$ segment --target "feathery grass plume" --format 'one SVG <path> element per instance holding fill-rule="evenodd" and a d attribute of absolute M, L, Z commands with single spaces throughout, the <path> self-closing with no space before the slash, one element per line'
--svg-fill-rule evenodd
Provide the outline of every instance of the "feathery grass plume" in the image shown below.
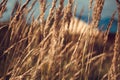
<path fill-rule="evenodd" d="M 92 36 L 92 32 L 91 29 L 97 28 L 98 27 L 99 21 L 101 17 L 102 9 L 103 9 L 103 5 L 104 5 L 104 0 L 97 0 L 95 1 L 94 9 L 92 14 L 92 21 L 90 25 L 91 27 L 90 31 L 89 31 L 89 34 L 91 36 L 90 38 L 88 37 L 88 40 L 90 40 L 90 43 L 89 43 L 91 46 L 90 46 L 91 49 L 90 50 L 90 52 L 93 51 L 94 41 L 95 41 L 95 38 Z M 91 47 L 92 46 L 92 47 Z"/>
<path fill-rule="evenodd" d="M 89 44 L 87 43 L 89 42 L 85 43 L 92 46 L 89 47 L 92 49 L 89 49 L 89 52 L 93 51 L 93 45 L 94 47 L 95 38 L 91 35 L 93 34 L 91 30 L 91 29 L 95 28 L 99 27 L 98 26 L 99 20 L 100 20 L 103 7 L 104 3 L 104 0 L 96 0 L 95 2 L 93 11 L 92 16 L 92 21 L 90 25 L 91 25 L 91 28 L 89 31 L 89 34 L 91 37 L 92 38 L 88 37 L 88 40 L 90 40 Z"/>
<path fill-rule="evenodd" d="M 95 28 L 98 27 L 99 20 L 100 20 L 103 7 L 104 3 L 105 0 L 96 0 L 95 2 L 94 9 L 92 15 L 92 20 L 91 27 Z"/>
<path fill-rule="evenodd" d="M 57 0 L 53 0 L 52 3 L 52 7 L 50 9 L 49 14 L 47 18 L 44 30 L 44 36 L 48 35 L 49 32 L 51 27 L 52 27 L 53 22 L 54 18 L 55 7 L 56 5 Z"/>
<path fill-rule="evenodd" d="M 27 12 L 29 13 L 33 8 L 33 7 L 37 2 L 37 0 L 34 0 L 30 7 L 30 9 L 29 7 Z"/>
<path fill-rule="evenodd" d="M 60 27 L 61 29 L 60 23 L 62 19 L 62 13 L 64 2 L 64 0 L 60 0 L 59 6 L 56 10 L 56 12 L 54 16 L 54 20 L 51 30 L 53 32 L 52 35 L 53 40 L 52 38 L 51 41 L 51 42 L 54 41 L 54 47 L 52 44 L 53 50 L 54 51 L 55 49 L 56 51 L 55 46 L 57 47 L 59 44 L 59 35 Z M 53 53 L 54 53 L 54 52 L 53 51 Z"/>
<path fill-rule="evenodd" d="M 19 37 L 17 33 L 22 31 L 19 31 L 24 29 L 21 29 L 20 25 L 21 25 L 24 19 L 25 22 L 24 12 L 26 7 L 30 1 L 31 0 L 27 0 L 26 3 L 22 4 L 24 5 L 19 8 L 18 9 L 16 12 L 15 16 L 14 16 L 12 20 L 11 18 L 11 23 L 9 24 L 9 28 L 10 28 L 12 32 L 11 33 L 10 43 L 12 44 L 16 41 L 13 41 L 17 39 L 16 37 Z M 13 28 L 13 26 L 14 26 L 14 27 Z M 18 28 L 18 26 L 19 26 L 19 27 Z M 16 31 L 16 29 L 17 29 L 17 30 Z"/>
<path fill-rule="evenodd" d="M 75 0 L 69 0 L 68 3 L 67 8 L 66 6 L 64 16 L 64 20 L 68 25 L 69 28 L 69 24 L 72 16 L 72 11 L 73 7 L 72 9 L 74 1 Z"/>
<path fill-rule="evenodd" d="M 61 27 L 60 27 L 60 33 L 59 33 L 59 45 L 60 45 L 60 47 L 61 47 L 62 51 L 60 52 L 60 55 L 62 57 L 60 61 L 60 70 L 59 71 L 60 71 L 60 75 L 62 75 L 62 79 L 64 79 L 65 77 L 66 76 L 67 79 L 67 76 L 66 75 L 71 75 L 72 78 L 73 74 L 71 73 L 70 74 L 66 74 L 66 70 L 67 68 L 63 68 L 66 67 L 67 65 L 63 64 L 63 62 L 68 63 L 68 65 L 70 64 L 71 65 L 70 61 L 71 61 L 71 56 L 72 56 L 72 53 L 74 49 L 74 46 L 71 45 L 70 48 L 67 49 L 67 50 L 65 50 L 65 52 L 64 52 L 64 48 L 66 48 L 71 42 L 69 42 L 70 40 L 68 39 L 70 36 L 68 29 L 69 28 L 71 22 L 71 18 L 74 16 L 72 15 L 72 9 L 73 9 L 74 0 L 69 0 L 67 6 L 64 8 L 64 11 L 63 11 L 63 17 L 61 22 L 61 25 L 60 25 Z M 65 69 L 65 71 L 62 71 L 63 69 Z M 64 52 L 64 54 L 61 53 L 61 52 Z M 68 79 L 70 79 L 69 76 L 68 76 Z M 63 72 L 63 74 L 61 74 L 61 72 Z M 64 54 L 66 54 L 65 56 Z M 65 61 L 64 60 L 65 60 Z M 74 63 L 73 63 L 74 64 Z M 69 67 L 68 67 L 69 68 Z"/>
<path fill-rule="evenodd" d="M 0 4 L 0 19 L 4 13 L 5 12 L 7 8 L 6 7 L 8 0 L 2 0 L 2 2 Z"/>
<path fill-rule="evenodd" d="M 63 16 L 61 22 L 60 21 L 61 25 L 60 23 L 61 28 L 60 26 L 59 38 L 59 42 L 58 42 L 61 47 L 61 48 L 65 46 L 66 44 L 67 39 L 68 40 L 67 37 L 70 35 L 66 36 L 68 32 L 67 33 L 67 28 L 68 26 L 69 28 L 69 24 L 71 21 L 72 16 L 73 18 L 72 12 L 74 1 L 75 0 L 69 0 L 67 6 L 64 7 L 63 5 L 64 8 L 62 12 L 61 16 Z M 67 26 L 66 25 L 67 23 Z M 66 40 L 65 39 L 66 37 Z M 68 41 L 68 42 L 69 42 L 70 41 Z"/>
<path fill-rule="evenodd" d="M 116 0 L 118 11 L 118 24 L 116 36 L 115 40 L 114 49 L 114 53 L 111 66 L 110 69 L 108 77 L 108 80 L 119 80 L 120 78 L 120 1 L 118 0 Z"/>
<path fill-rule="evenodd" d="M 96 0 L 95 3 L 92 15 L 92 21 L 90 25 L 92 27 L 90 28 L 88 34 L 89 32 L 89 37 L 88 35 L 87 39 L 85 43 L 84 50 L 83 54 L 85 55 L 85 53 L 89 53 L 93 52 L 95 41 L 95 37 L 92 35 L 93 33 L 92 29 L 94 29 L 98 27 L 98 24 L 101 17 L 101 13 L 103 8 L 104 2 L 104 0 Z M 89 75 L 90 66 L 89 63 L 86 67 L 86 74 Z M 90 61 L 88 60 L 92 57 L 91 56 L 86 60 Z M 91 0 L 90 6 L 91 8 L 92 2 Z M 89 50 L 86 49 L 87 47 L 88 49 Z M 89 18 L 88 17 L 88 19 L 89 19 Z"/>
<path fill-rule="evenodd" d="M 32 21 L 31 23 L 31 26 L 30 29 L 31 31 L 29 31 L 29 33 L 30 35 L 33 34 L 33 36 L 32 39 L 29 39 L 29 41 L 31 43 L 31 48 L 35 48 L 42 40 L 43 39 L 44 27 L 45 27 L 45 20 L 44 21 L 45 11 L 46 11 L 46 4 L 47 4 L 47 0 L 39 0 L 39 4 L 40 4 L 40 14 L 38 18 Z M 31 31 L 32 31 L 32 32 Z M 32 42 L 31 42 L 32 41 Z"/>
<path fill-rule="evenodd" d="M 45 25 L 44 27 L 45 23 L 44 19 L 46 8 L 47 0 L 39 0 L 40 4 L 40 17 L 39 18 L 41 22 L 40 28 L 41 30 L 40 29 L 41 35 L 43 33 L 44 29 Z"/>
<path fill-rule="evenodd" d="M 96 0 L 94 5 L 94 9 L 92 14 L 92 21 L 90 25 L 91 27 L 89 31 L 89 36 L 88 36 L 89 44 L 88 44 L 88 41 L 86 41 L 86 45 L 88 45 L 89 48 L 89 52 L 93 51 L 94 43 L 95 42 L 95 39 L 92 34 L 93 34 L 92 29 L 96 29 L 98 27 L 98 24 L 101 17 L 101 12 L 102 12 L 103 6 L 104 5 L 104 0 Z M 90 36 L 91 36 L 91 37 Z M 90 45 L 90 46 L 89 46 Z"/>
<path fill-rule="evenodd" d="M 9 47 L 4 53 L 5 55 L 7 52 L 6 58 L 4 64 L 5 62 L 4 72 L 4 76 L 6 76 L 6 75 L 10 70 L 10 69 L 14 67 L 14 63 L 15 65 L 17 58 L 18 60 L 19 54 L 21 57 L 22 53 L 22 49 L 23 51 L 26 45 L 26 40 L 23 41 L 23 42 L 20 40 L 26 37 L 26 31 L 25 33 L 26 29 L 25 26 L 26 28 L 26 23 L 23 17 L 21 16 L 24 15 L 20 13 L 23 12 L 25 7 L 26 7 L 27 4 L 28 4 L 29 0 L 27 2 L 27 3 L 25 3 L 17 12 L 19 13 L 14 15 L 16 16 L 12 18 L 14 19 L 11 19 L 11 23 L 9 25 L 8 32 L 11 31 L 13 31 L 8 35 L 10 36 Z M 24 21 L 24 25 L 23 23 Z M 10 51 L 9 49 L 10 47 Z"/>
<path fill-rule="evenodd" d="M 51 43 L 50 46 L 51 47 L 49 51 L 49 56 L 51 59 L 50 58 L 51 61 L 50 62 L 48 71 L 52 73 L 51 74 L 51 76 L 55 75 L 55 72 L 52 72 L 53 71 L 55 66 L 54 67 L 55 60 L 54 62 L 55 55 L 60 55 L 58 54 L 59 52 L 59 33 L 60 29 L 61 25 L 60 27 L 60 22 L 62 19 L 62 14 L 61 16 L 63 8 L 64 0 L 60 0 L 58 8 L 56 10 L 54 17 L 54 21 L 51 29 L 52 35 L 50 42 Z M 55 67 L 55 69 L 56 69 L 56 68 Z M 51 77 L 51 79 L 52 79 L 52 78 Z"/>
<path fill-rule="evenodd" d="M 19 8 L 20 10 L 20 5 L 18 1 L 19 0 L 16 1 L 11 13 L 11 19 L 15 16 L 15 12 L 16 13 Z"/>
<path fill-rule="evenodd" d="M 64 18 L 63 14 L 64 16 L 64 0 L 60 0 L 58 10 L 57 8 L 55 16 L 60 16 L 59 17 L 58 19 L 61 19 L 57 22 L 59 22 L 57 25 L 59 26 L 56 26 L 56 30 L 58 30 L 58 34 L 57 32 L 58 36 L 58 42 L 57 42 L 62 49 L 63 42 L 62 44 L 61 37 L 61 32 L 64 36 L 64 32 L 63 34 L 61 30 L 64 25 L 62 23 L 63 20 L 62 19 Z M 57 14 L 58 15 L 56 15 L 56 14 Z M 56 19 L 57 19 L 57 18 L 56 17 Z M 54 18 L 54 20 L 55 20 L 55 19 Z M 54 24 L 53 23 L 53 25 L 54 25 Z M 59 48 L 59 50 L 60 50 L 60 49 Z"/>
<path fill-rule="evenodd" d="M 73 16 L 72 12 L 73 8 L 74 0 L 69 0 L 67 5 L 68 6 L 64 7 L 64 11 L 62 12 L 64 12 L 63 16 L 63 20 L 61 22 L 60 35 L 59 35 L 61 39 L 62 37 L 61 41 L 61 45 L 64 44 L 66 45 L 66 42 L 70 42 L 69 41 L 68 37 L 70 36 L 66 36 L 70 34 L 69 33 L 68 29 L 70 25 L 71 21 L 71 19 Z M 64 39 L 65 38 L 67 39 Z"/>
<path fill-rule="evenodd" d="M 11 21 L 10 26 L 13 24 L 15 24 L 13 23 L 20 19 L 22 18 L 22 12 L 24 12 L 25 7 L 29 4 L 30 0 L 27 0 L 26 3 L 22 4 L 24 5 L 20 7 Z"/>
<path fill-rule="evenodd" d="M 27 0 L 26 3 L 25 3 L 19 8 L 18 9 L 16 12 L 15 16 L 11 19 L 11 23 L 9 24 L 9 28 L 10 28 L 12 32 L 11 31 L 11 36 L 10 41 L 11 45 L 17 41 L 21 39 L 18 38 L 22 37 L 20 35 L 21 34 L 22 36 L 21 31 L 22 30 L 26 27 L 26 20 L 24 16 L 24 11 L 27 9 L 25 9 L 28 4 L 29 4 L 30 0 Z M 21 26 L 24 21 L 25 21 L 25 25 L 23 25 L 23 29 Z M 19 34 L 19 37 L 18 35 Z M 16 40 L 16 41 L 15 42 L 15 40 Z"/>

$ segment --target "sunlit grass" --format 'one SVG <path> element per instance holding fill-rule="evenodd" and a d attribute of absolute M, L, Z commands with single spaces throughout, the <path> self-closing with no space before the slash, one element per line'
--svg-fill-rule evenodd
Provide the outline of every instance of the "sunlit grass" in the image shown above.
<path fill-rule="evenodd" d="M 120 64 L 118 62 L 120 57 L 119 52 L 120 52 L 119 48 L 119 24 L 118 27 L 118 31 L 115 39 L 111 39 L 115 41 L 115 47 L 114 45 L 114 41 L 111 43 L 109 39 L 110 39 L 110 35 L 109 31 L 113 22 L 115 13 L 113 11 L 113 15 L 111 18 L 110 22 L 106 31 L 101 31 L 98 29 L 98 25 L 103 7 L 104 3 L 104 0 L 96 0 L 94 6 L 92 19 L 89 24 L 86 23 L 79 19 L 75 18 L 75 12 L 73 12 L 75 8 L 73 0 L 68 0 L 68 4 L 64 6 L 64 0 L 59 0 L 59 7 L 56 7 L 57 0 L 53 0 L 52 2 L 52 6 L 49 11 L 49 15 L 45 19 L 45 13 L 47 4 L 47 0 L 39 0 L 40 4 L 40 12 L 39 17 L 35 18 L 34 18 L 32 13 L 28 20 L 30 19 L 33 20 L 29 23 L 27 23 L 26 18 L 26 17 L 33 7 L 35 3 L 34 1 L 31 5 L 32 6 L 27 8 L 28 4 L 29 4 L 30 0 L 27 0 L 23 5 L 19 5 L 18 1 L 17 3 L 16 1 L 17 7 L 16 5 L 11 15 L 11 19 L 7 22 L 6 23 L 0 22 L 0 79 L 3 80 L 58 80 L 119 80 L 120 72 L 119 66 Z M 0 16 L 2 16 L 5 12 L 6 4 L 7 0 L 3 0 L 0 4 Z M 93 6 L 91 6 L 93 2 L 90 0 L 90 11 L 92 7 Z M 112 79 L 111 76 L 115 77 Z M 82 16 L 82 14 L 79 15 Z M 120 21 L 117 22 L 120 23 Z M 119 8 L 119 3 L 118 6 Z"/>

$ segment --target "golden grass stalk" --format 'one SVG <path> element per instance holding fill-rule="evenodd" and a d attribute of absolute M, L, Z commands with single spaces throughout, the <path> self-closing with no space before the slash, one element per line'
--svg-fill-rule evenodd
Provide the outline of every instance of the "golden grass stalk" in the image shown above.
<path fill-rule="evenodd" d="M 44 32 L 44 36 L 48 35 L 49 32 L 51 27 L 52 27 L 53 19 L 55 18 L 53 18 L 55 10 L 55 8 L 57 0 L 53 0 L 52 2 L 52 6 L 49 12 L 49 14 L 46 21 L 47 23 L 45 25 Z"/>
<path fill-rule="evenodd" d="M 120 41 L 119 43 L 120 39 L 120 1 L 118 0 L 116 0 L 118 11 L 118 24 L 116 36 L 115 40 L 114 49 L 114 53 L 111 66 L 110 69 L 108 77 L 109 80 L 119 80 L 120 78 L 120 74 L 119 76 L 120 70 L 120 49 L 119 51 L 120 47 Z"/>
<path fill-rule="evenodd" d="M 40 30 L 41 34 L 43 33 L 44 29 L 45 22 L 44 19 L 46 8 L 47 0 L 39 0 L 40 4 L 40 19 L 39 17 L 41 24 L 40 28 L 41 27 L 40 29 L 42 30 Z"/>
<path fill-rule="evenodd" d="M 92 16 L 92 25 L 91 23 L 92 27 L 96 28 L 94 27 L 98 27 L 99 20 L 100 20 L 103 7 L 104 3 L 104 0 L 97 0 L 94 2 L 96 2 L 94 6 L 94 8 Z"/>
<path fill-rule="evenodd" d="M 0 18 L 1 18 L 3 14 L 6 10 L 6 5 L 8 0 L 2 0 L 0 4 Z"/>

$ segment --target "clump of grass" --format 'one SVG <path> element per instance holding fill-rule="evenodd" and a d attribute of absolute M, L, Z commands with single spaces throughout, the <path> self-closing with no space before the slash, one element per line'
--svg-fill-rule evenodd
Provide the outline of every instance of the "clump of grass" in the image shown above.
<path fill-rule="evenodd" d="M 114 53 L 111 66 L 108 77 L 108 79 L 115 80 L 119 80 L 120 78 L 120 61 L 119 63 L 120 59 L 120 50 L 119 52 L 120 46 L 120 41 L 119 43 L 120 39 L 120 1 L 118 0 L 116 0 L 118 11 L 118 24 L 117 31 L 115 39 L 114 49 Z"/>
<path fill-rule="evenodd" d="M 119 77 L 119 72 L 115 71 L 118 70 L 119 63 L 115 62 L 119 59 L 119 53 L 118 55 L 119 49 L 118 37 L 119 33 L 119 28 L 116 36 L 114 51 L 114 55 L 110 54 L 111 53 L 108 54 L 105 47 L 106 47 L 107 41 L 110 28 L 111 25 L 115 14 L 114 13 L 111 19 L 110 23 L 106 32 L 102 32 L 97 29 L 101 14 L 104 3 L 104 0 L 97 0 L 94 6 L 93 14 L 91 23 L 87 24 L 84 22 L 75 18 L 75 12 L 71 12 L 74 8 L 73 3 L 74 5 L 74 0 L 68 0 L 68 4 L 64 6 L 64 0 L 60 0 L 58 5 L 60 6 L 56 7 L 57 0 L 53 0 L 52 2 L 52 6 L 49 12 L 49 14 L 46 19 L 45 17 L 45 13 L 47 6 L 47 0 L 39 0 L 40 6 L 40 15 L 35 20 L 34 16 L 32 20 L 29 24 L 28 22 L 27 24 L 26 17 L 28 14 L 32 9 L 37 1 L 37 0 L 34 1 L 31 5 L 31 7 L 27 7 L 31 0 L 27 0 L 23 5 L 19 5 L 19 3 L 20 2 L 16 2 L 17 5 L 18 4 L 17 8 L 16 5 L 11 15 L 11 18 L 7 24 L 2 24 L 2 22 L 0 22 L 0 79 L 3 80 L 42 80 L 40 79 L 47 80 L 97 80 L 112 79 L 111 76 L 112 75 L 115 77 L 114 80 L 119 80 L 118 75 Z M 0 4 L 0 15 L 4 15 L 4 7 L 6 6 L 7 0 L 3 0 Z M 104 49 L 101 51 L 97 49 L 100 45 Z M 108 72 L 112 72 L 112 68 L 115 72 L 115 74 L 111 73 L 111 75 L 108 74 Z M 90 9 L 92 6 L 93 0 L 90 0 Z M 113 60 L 112 64 L 108 61 L 112 59 L 113 56 Z M 101 45 L 98 40 L 104 41 Z M 32 13 L 29 19 L 32 18 L 33 14 Z M 3 35 L 3 39 L 1 39 L 1 35 Z M 4 28 L 7 27 L 6 31 Z M 115 66 L 113 67 L 109 68 L 111 67 L 109 66 Z M 118 25 L 119 23 L 120 21 L 118 21 Z M 81 13 L 80 16 L 82 16 Z M 2 34 L 5 33 L 5 35 Z"/>

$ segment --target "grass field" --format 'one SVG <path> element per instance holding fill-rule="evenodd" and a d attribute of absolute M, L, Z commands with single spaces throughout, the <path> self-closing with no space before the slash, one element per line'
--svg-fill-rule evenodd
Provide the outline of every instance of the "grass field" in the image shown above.
<path fill-rule="evenodd" d="M 40 8 L 39 6 L 40 14 L 36 19 L 33 15 L 34 13 L 29 16 L 28 20 L 32 20 L 28 23 L 26 19 L 27 15 L 31 11 L 37 0 L 32 3 L 30 7 L 27 7 L 31 0 L 26 0 L 26 2 L 21 6 L 17 0 L 15 6 L 12 11 L 10 20 L 4 22 L 0 22 L 0 80 L 120 80 L 120 1 L 116 0 L 116 4 L 118 8 L 115 12 L 111 13 L 111 20 L 107 26 L 107 30 L 103 31 L 98 29 L 98 25 L 101 17 L 101 13 L 104 5 L 104 0 L 90 0 L 89 6 L 89 10 L 92 10 L 92 18 L 88 20 L 88 24 L 79 19 L 75 18 L 76 8 L 74 4 L 74 0 L 68 0 L 68 4 L 64 6 L 64 0 L 52 0 L 52 6 L 49 11 L 49 15 L 45 19 L 45 12 L 48 5 L 47 0 L 39 0 Z M 118 27 L 116 33 L 109 33 L 113 20 L 114 22 L 114 15 L 118 12 Z M 2 0 L 0 4 L 0 19 L 6 10 L 6 5 L 8 0 Z M 57 8 L 56 5 L 57 1 L 59 1 L 59 5 Z M 79 16 L 80 18 L 82 15 L 82 9 Z"/>

